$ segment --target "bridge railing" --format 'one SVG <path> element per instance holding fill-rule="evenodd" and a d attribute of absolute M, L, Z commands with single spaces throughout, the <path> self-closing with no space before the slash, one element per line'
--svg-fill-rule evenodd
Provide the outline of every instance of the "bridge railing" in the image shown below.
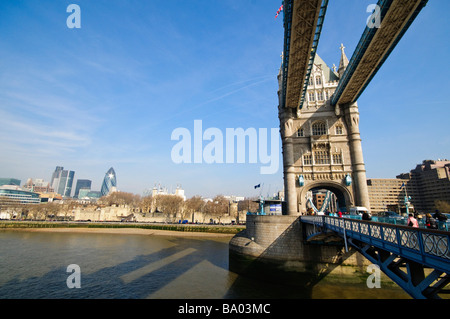
<path fill-rule="evenodd" d="M 430 266 L 445 272 L 450 272 L 450 232 L 444 231 L 416 228 L 406 226 L 359 220 L 327 216 L 302 216 L 301 221 L 305 223 L 312 224 L 324 230 L 331 230 L 341 235 L 345 239 L 349 238 L 360 241 L 391 252 L 419 263 Z"/>

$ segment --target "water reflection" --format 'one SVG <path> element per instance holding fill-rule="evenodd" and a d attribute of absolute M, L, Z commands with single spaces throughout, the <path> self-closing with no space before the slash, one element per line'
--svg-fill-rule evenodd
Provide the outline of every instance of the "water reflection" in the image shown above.
<path fill-rule="evenodd" d="M 120 299 L 162 298 L 167 299 L 278 298 L 321 298 L 320 294 L 315 296 L 312 287 L 308 288 L 285 284 L 293 281 L 291 277 L 281 281 L 268 281 L 250 276 L 241 276 L 229 269 L 228 243 L 230 238 L 183 238 L 162 236 L 65 233 L 45 233 L 4 230 L 0 232 L 0 298 L 30 298 L 37 299 L 41 298 Z M 66 284 L 66 279 L 70 274 L 66 270 L 69 264 L 78 264 L 81 269 L 81 289 L 69 289 Z M 325 292 L 333 288 L 329 286 Z"/>

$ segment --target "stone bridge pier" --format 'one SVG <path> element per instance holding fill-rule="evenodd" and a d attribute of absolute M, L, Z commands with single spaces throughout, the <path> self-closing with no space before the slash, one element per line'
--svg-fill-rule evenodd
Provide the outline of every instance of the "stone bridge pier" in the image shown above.
<path fill-rule="evenodd" d="M 230 262 L 230 270 L 243 274 L 248 274 L 266 278 L 270 280 L 278 280 L 277 274 L 295 274 L 296 284 L 304 286 L 312 286 L 328 275 L 341 280 L 346 277 L 350 282 L 357 279 L 354 272 L 365 273 L 369 263 L 364 257 L 355 251 L 346 251 L 342 241 L 321 245 L 308 243 L 304 234 L 305 230 L 299 216 L 277 215 L 247 215 L 246 224 L 246 229 L 233 237 L 229 244 Z M 270 272 L 270 276 L 265 276 L 268 272 Z"/>

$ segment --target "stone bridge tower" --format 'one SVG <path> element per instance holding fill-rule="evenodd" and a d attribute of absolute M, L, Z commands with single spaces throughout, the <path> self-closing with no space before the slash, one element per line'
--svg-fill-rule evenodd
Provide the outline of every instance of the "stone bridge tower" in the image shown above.
<path fill-rule="evenodd" d="M 359 127 L 359 114 L 357 104 L 332 106 L 330 100 L 349 62 L 342 44 L 341 49 L 341 60 L 338 70 L 334 65 L 331 70 L 322 59 L 316 54 L 302 109 L 298 109 L 279 107 L 280 130 L 282 139 L 285 193 L 288 215 L 295 215 L 306 214 L 308 207 L 308 198 L 314 189 L 326 189 L 332 191 L 337 197 L 340 210 L 348 209 L 352 206 L 363 206 L 370 209 L 365 168 L 362 151 Z M 281 73 L 279 79 L 281 85 Z"/>

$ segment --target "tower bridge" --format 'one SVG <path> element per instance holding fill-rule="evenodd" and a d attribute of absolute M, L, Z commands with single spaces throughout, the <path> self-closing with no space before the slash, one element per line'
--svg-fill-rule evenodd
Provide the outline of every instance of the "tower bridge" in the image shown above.
<path fill-rule="evenodd" d="M 323 245 L 312 247 L 304 237 L 311 229 L 334 233 L 342 237 L 371 262 L 378 263 L 384 272 L 415 298 L 433 298 L 446 287 L 450 281 L 449 234 L 416 230 L 398 226 L 393 227 L 319 216 L 320 221 L 305 215 L 310 191 L 314 189 L 324 189 L 335 193 L 342 211 L 356 205 L 370 208 L 365 167 L 359 128 L 359 114 L 357 101 L 420 12 L 429 0 L 379 0 L 373 13 L 350 60 L 346 57 L 345 48 L 342 44 L 339 67 L 330 67 L 316 54 L 323 25 L 327 12 L 328 0 L 284 0 L 284 49 L 279 75 L 278 106 L 283 157 L 283 169 L 286 208 L 281 216 L 247 216 L 247 228 L 230 240 L 230 253 L 289 263 L 298 261 L 301 269 L 313 269 L 316 274 L 323 274 L 350 257 L 352 253 L 333 246 Z M 424 277 L 424 270 L 427 266 L 432 269 L 431 275 Z M 401 267 L 407 267 L 407 274 L 401 271 Z"/>
<path fill-rule="evenodd" d="M 355 206 L 370 207 L 359 125 L 359 114 L 357 100 L 381 67 L 425 5 L 428 0 L 379 0 L 376 9 L 371 17 L 374 21 L 369 21 L 350 60 L 346 56 L 343 45 L 341 45 L 341 58 L 339 69 L 334 68 L 330 69 L 316 53 L 325 16 L 327 12 L 328 0 L 284 0 L 284 52 L 279 75 L 279 108 L 280 129 L 282 141 L 286 206 L 288 215 L 300 215 L 306 212 L 307 191 L 315 187 L 322 187 L 336 190 L 339 197 L 345 197 L 346 207 Z"/>

